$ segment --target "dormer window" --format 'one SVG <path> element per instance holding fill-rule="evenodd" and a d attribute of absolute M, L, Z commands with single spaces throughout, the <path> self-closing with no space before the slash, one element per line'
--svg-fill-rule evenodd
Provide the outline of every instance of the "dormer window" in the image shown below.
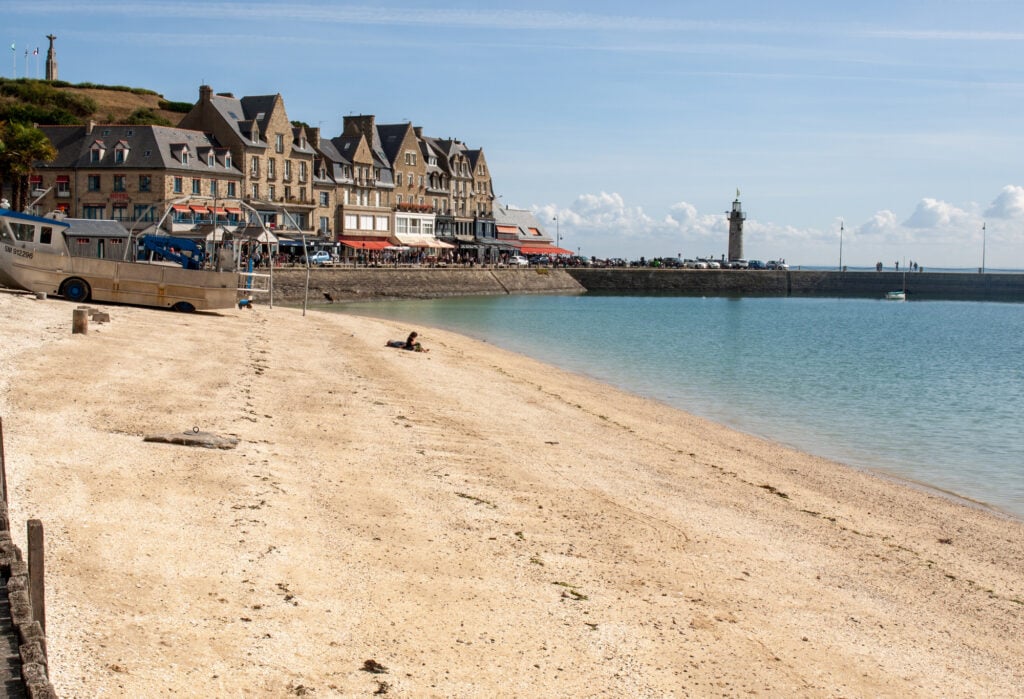
<path fill-rule="evenodd" d="M 181 164 L 185 165 L 189 165 L 189 152 L 187 148 L 183 148 L 181 152 Z"/>
<path fill-rule="evenodd" d="M 126 162 L 129 149 L 129 147 L 126 142 L 120 141 L 115 149 L 115 163 L 122 163 Z"/>
<path fill-rule="evenodd" d="M 105 151 L 105 147 L 102 141 L 95 141 L 90 148 L 90 163 L 97 163 L 101 161 Z"/>
<path fill-rule="evenodd" d="M 224 161 L 225 167 L 226 168 L 230 168 L 232 167 L 232 163 L 231 154 L 226 152 Z"/>
<path fill-rule="evenodd" d="M 278 153 L 284 153 L 284 134 L 275 134 L 275 151 Z"/>
<path fill-rule="evenodd" d="M 210 167 L 214 167 L 216 163 L 215 158 L 213 151 L 210 151 L 207 157 L 207 165 Z"/>

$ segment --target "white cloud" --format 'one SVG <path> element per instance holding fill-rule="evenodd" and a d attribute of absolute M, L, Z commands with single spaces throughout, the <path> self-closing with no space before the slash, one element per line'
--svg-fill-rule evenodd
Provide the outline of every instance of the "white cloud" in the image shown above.
<path fill-rule="evenodd" d="M 652 257 L 681 254 L 685 257 L 720 256 L 728 245 L 728 221 L 725 212 L 703 213 L 692 203 L 681 201 L 671 204 L 663 214 L 650 214 L 641 207 L 631 206 L 619 192 L 580 194 L 570 207 L 560 208 L 550 204 L 531 208 L 545 227 L 553 227 L 552 220 L 557 216 L 563 246 L 601 257 Z M 983 218 L 979 207 L 972 203 L 957 205 L 931 197 L 918 200 L 910 215 L 903 219 L 892 209 L 879 210 L 861 224 L 845 226 L 844 264 L 870 266 L 877 260 L 923 259 L 933 266 L 972 267 L 974 248 L 980 248 Z M 839 254 L 839 219 L 819 229 L 748 218 L 744 228 L 744 251 L 747 258 L 772 259 L 781 257 L 800 265 L 829 264 Z M 989 251 L 998 250 L 1005 267 L 1019 266 L 1017 248 L 1024 249 L 1024 186 L 1006 185 L 985 213 L 994 219 L 986 225 Z"/>
<path fill-rule="evenodd" d="M 925 198 L 920 201 L 912 215 L 902 223 L 904 227 L 915 229 L 932 229 L 947 230 L 951 228 L 963 228 L 970 224 L 974 217 L 968 212 L 949 203 L 931 198 Z"/>
<path fill-rule="evenodd" d="M 985 216 L 999 219 L 1024 220 L 1024 186 L 1006 185 L 985 212 Z"/>

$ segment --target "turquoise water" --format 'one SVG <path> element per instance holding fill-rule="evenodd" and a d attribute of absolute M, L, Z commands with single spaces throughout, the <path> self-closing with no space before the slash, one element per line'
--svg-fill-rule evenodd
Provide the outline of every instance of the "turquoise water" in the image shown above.
<path fill-rule="evenodd" d="M 407 322 L 411 330 L 433 325 L 476 337 L 760 436 L 859 467 L 876 470 L 950 491 L 1024 519 L 1024 304 L 957 302 L 895 302 L 861 299 L 643 297 L 586 295 L 482 297 L 343 305 L 344 311 Z"/>

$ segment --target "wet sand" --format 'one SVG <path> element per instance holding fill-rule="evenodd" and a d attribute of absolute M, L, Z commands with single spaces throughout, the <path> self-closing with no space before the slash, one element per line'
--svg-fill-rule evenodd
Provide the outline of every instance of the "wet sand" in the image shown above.
<path fill-rule="evenodd" d="M 277 308 L 188 315 L 111 305 L 111 323 L 91 325 L 88 335 L 71 335 L 72 303 L 0 292 L 0 399 L 15 540 L 23 547 L 25 519 L 40 518 L 46 528 L 48 637 L 52 681 L 61 696 L 406 696 L 411 697 L 1018 696 L 1024 680 L 1024 525 L 1019 521 L 788 449 L 456 334 L 350 316 Z M 214 450 L 142 441 L 144 436 L 195 429 L 240 439 L 235 450 Z M 383 347 L 416 328 L 430 354 Z"/>

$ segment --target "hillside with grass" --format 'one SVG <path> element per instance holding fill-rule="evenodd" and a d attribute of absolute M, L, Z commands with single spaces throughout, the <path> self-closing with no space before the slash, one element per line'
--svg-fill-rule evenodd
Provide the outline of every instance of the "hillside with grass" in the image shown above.
<path fill-rule="evenodd" d="M 75 84 L 28 79 L 0 79 L 0 121 L 15 121 L 30 124 L 84 124 L 91 120 L 101 123 L 146 124 L 176 126 L 192 106 L 192 102 L 172 102 L 153 91 L 141 88 L 96 85 L 88 83 Z"/>

